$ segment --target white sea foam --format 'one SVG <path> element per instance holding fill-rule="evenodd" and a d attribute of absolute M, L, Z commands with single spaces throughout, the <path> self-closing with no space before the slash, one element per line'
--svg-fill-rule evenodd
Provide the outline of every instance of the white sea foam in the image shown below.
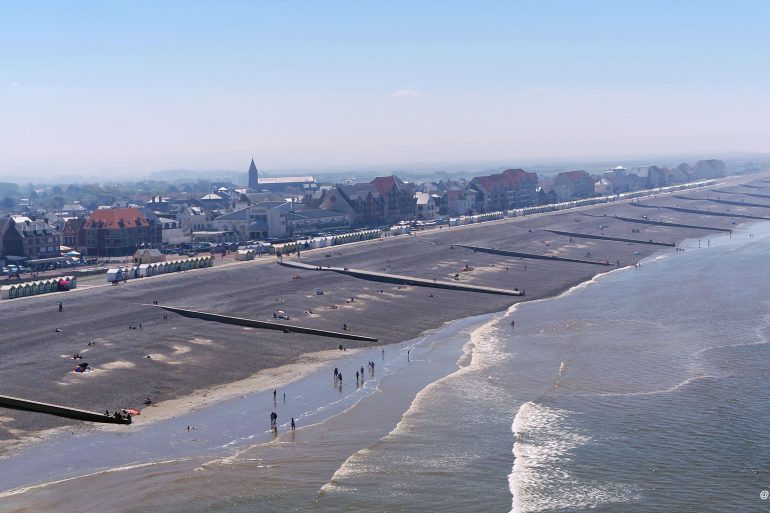
<path fill-rule="evenodd" d="M 585 394 L 594 397 L 620 397 L 647 396 L 671 393 L 701 380 L 715 380 L 719 378 L 711 375 L 697 375 L 689 378 L 680 383 L 664 389 L 651 390 L 647 391 L 620 393 L 605 393 Z"/>
<path fill-rule="evenodd" d="M 102 475 L 106 474 L 122 472 L 144 468 L 154 466 L 184 461 L 188 458 L 180 458 L 160 461 L 132 464 L 111 468 L 101 470 L 87 474 L 75 476 L 33 485 L 29 485 L 8 490 L 0 493 L 0 499 L 1 499 L 35 490 L 40 489 L 59 484 Z"/>
<path fill-rule="evenodd" d="M 515 440 L 513 447 L 514 463 L 509 479 L 509 488 L 512 495 L 512 513 L 536 512 L 564 508 L 589 508 L 603 503 L 627 501 L 633 499 L 633 491 L 612 483 L 597 484 L 582 481 L 571 475 L 567 467 L 573 450 L 592 441 L 591 437 L 572 428 L 569 421 L 573 412 L 544 406 L 531 401 L 522 404 L 511 425 Z"/>
<path fill-rule="evenodd" d="M 431 402 L 431 394 L 441 387 L 469 373 L 477 373 L 499 364 L 506 358 L 511 356 L 504 353 L 504 343 L 501 338 L 497 336 L 500 316 L 496 316 L 488 322 L 471 332 L 469 340 L 463 347 L 463 354 L 458 361 L 458 370 L 429 384 L 416 394 L 410 405 L 390 432 L 369 447 L 361 449 L 350 455 L 334 473 L 330 481 L 321 487 L 321 492 L 326 493 L 350 490 L 350 488 L 342 484 L 346 478 L 365 470 L 371 470 L 375 464 L 369 456 L 372 452 L 372 448 L 384 442 L 388 442 L 396 437 L 409 434 L 411 425 L 414 420 Z M 465 393 L 472 393 L 472 387 L 464 387 Z"/>

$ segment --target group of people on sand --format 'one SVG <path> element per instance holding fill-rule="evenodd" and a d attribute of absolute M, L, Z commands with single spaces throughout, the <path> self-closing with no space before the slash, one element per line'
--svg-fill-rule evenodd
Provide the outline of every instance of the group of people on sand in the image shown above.
<path fill-rule="evenodd" d="M 123 409 L 116 411 L 112 415 L 113 418 L 119 419 L 126 420 L 130 422 L 132 417 L 132 416 L 127 409 L 123 408 Z M 111 416 L 109 411 L 110 410 L 106 410 L 104 415 L 108 417 Z"/>

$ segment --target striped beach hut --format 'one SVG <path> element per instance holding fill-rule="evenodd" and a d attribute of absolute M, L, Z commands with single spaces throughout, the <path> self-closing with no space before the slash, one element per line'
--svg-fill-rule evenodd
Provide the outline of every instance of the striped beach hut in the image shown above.
<path fill-rule="evenodd" d="M 15 299 L 16 295 L 16 285 L 4 285 L 0 287 L 0 299 Z"/>

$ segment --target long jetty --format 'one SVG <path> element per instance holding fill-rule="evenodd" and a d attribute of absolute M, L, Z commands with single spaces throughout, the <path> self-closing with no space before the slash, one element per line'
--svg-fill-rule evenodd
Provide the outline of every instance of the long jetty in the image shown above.
<path fill-rule="evenodd" d="M 681 228 L 696 229 L 707 231 L 733 232 L 731 229 L 698 225 L 694 225 L 661 221 L 655 221 L 647 219 L 642 219 L 630 218 L 619 216 L 601 216 L 584 213 L 581 214 L 588 217 L 614 219 L 625 222 L 660 226 Z"/>
<path fill-rule="evenodd" d="M 459 284 L 442 281 L 437 281 L 400 275 L 354 269 L 312 265 L 299 262 L 293 262 L 285 261 L 278 264 L 293 268 L 312 271 L 329 271 L 371 281 L 374 281 L 422 287 L 493 294 L 511 296 L 525 296 L 524 291 L 503 289 L 482 286 Z"/>
<path fill-rule="evenodd" d="M 158 307 L 185 317 L 247 327 L 280 331 L 285 332 L 306 334 L 339 339 L 372 342 L 377 342 L 377 338 L 347 333 L 338 332 L 265 321 L 261 321 L 243 318 L 193 310 L 162 305 L 149 305 Z"/>
<path fill-rule="evenodd" d="M 0 407 L 46 414 L 82 421 L 113 424 L 131 424 L 130 417 L 123 418 L 106 415 L 102 413 L 97 413 L 65 406 L 29 400 L 10 396 L 4 396 L 0 395 Z"/>
<path fill-rule="evenodd" d="M 674 247 L 675 243 L 656 242 L 651 240 L 644 240 L 615 237 L 591 234 L 587 234 L 563 231 L 549 229 L 544 231 L 556 234 L 566 236 L 577 238 L 589 239 L 604 240 L 620 242 L 636 244 L 641 244 L 661 246 Z"/>
<path fill-rule="evenodd" d="M 721 212 L 704 211 L 703 210 L 667 206 L 662 208 L 679 212 L 711 216 L 740 218 L 758 220 L 770 220 L 768 217 L 750 215 L 746 214 L 741 214 Z"/>
<path fill-rule="evenodd" d="M 530 259 L 567 262 L 606 266 L 610 266 L 611 264 L 605 261 L 597 261 L 581 259 L 577 259 L 552 255 L 543 255 L 533 254 L 490 248 L 466 245 L 455 244 L 455 246 L 461 247 L 479 252 L 526 259 Z"/>

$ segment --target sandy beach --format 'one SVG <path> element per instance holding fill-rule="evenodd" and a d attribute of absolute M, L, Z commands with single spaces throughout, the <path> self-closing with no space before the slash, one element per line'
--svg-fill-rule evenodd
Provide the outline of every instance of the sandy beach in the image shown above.
<path fill-rule="evenodd" d="M 701 238 L 705 246 L 713 228 L 732 229 L 748 220 L 744 218 L 706 215 L 710 212 L 770 217 L 769 208 L 714 202 L 714 197 L 728 198 L 707 188 L 641 199 L 640 205 L 627 203 L 596 206 L 454 228 L 446 228 L 381 240 L 302 252 L 300 261 L 316 265 L 346 267 L 448 281 L 491 287 L 526 290 L 524 298 L 379 283 L 328 272 L 304 271 L 278 266 L 275 257 L 209 269 L 142 279 L 117 286 L 93 286 L 95 281 L 86 282 L 78 291 L 0 302 L 0 313 L 4 322 L 3 344 L 5 357 L 0 364 L 0 388 L 3 394 L 97 411 L 142 407 L 142 400 L 148 396 L 156 403 L 135 420 L 146 423 L 244 393 L 275 388 L 313 372 L 318 366 L 340 355 L 338 339 L 239 327 L 167 314 L 153 303 L 267 321 L 280 309 L 290 318 L 285 323 L 340 332 L 344 325 L 354 333 L 378 338 L 377 344 L 400 343 L 454 319 L 503 310 L 516 302 L 553 296 L 602 272 L 633 265 L 656 252 L 675 250 L 654 245 L 572 237 L 545 231 L 550 230 L 668 243 Z M 58 417 L 7 410 L 0 417 L 0 451 L 11 449 L 33 433 L 56 428 L 92 428 Z M 765 187 L 761 175 L 728 178 L 713 188 L 730 192 L 728 200 L 759 204 L 765 201 L 740 194 L 759 191 L 739 185 L 746 182 Z M 609 262 L 609 266 L 581 263 L 515 258 L 463 249 L 460 244 L 524 253 Z M 703 226 L 701 230 L 622 221 L 613 216 Z M 88 362 L 94 371 L 83 374 L 72 372 L 79 362 Z M 347 341 L 343 344 L 352 350 L 372 343 Z M 695 209 L 702 213 L 673 210 L 667 207 Z M 58 313 L 57 302 L 63 301 L 64 310 Z M 78 352 L 84 359 L 72 359 Z"/>

